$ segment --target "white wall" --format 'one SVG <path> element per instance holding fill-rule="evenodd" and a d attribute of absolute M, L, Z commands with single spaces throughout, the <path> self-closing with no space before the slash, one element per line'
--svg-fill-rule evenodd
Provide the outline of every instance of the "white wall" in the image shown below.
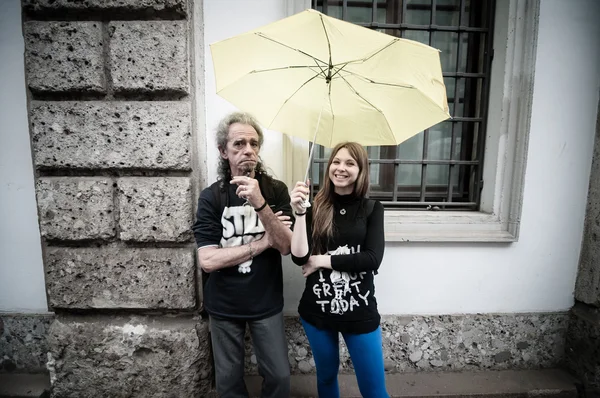
<path fill-rule="evenodd" d="M 204 32 L 206 62 L 205 66 L 206 74 L 206 120 L 207 142 L 208 181 L 212 182 L 216 180 L 218 153 L 216 148 L 215 133 L 216 126 L 223 116 L 238 109 L 216 94 L 212 60 L 210 53 L 210 44 L 253 29 L 285 17 L 286 13 L 285 2 L 281 0 L 204 0 L 205 27 Z M 265 143 L 261 151 L 261 156 L 270 172 L 279 179 L 283 179 L 282 137 L 279 132 L 265 130 Z M 245 62 L 241 58 L 238 62 Z"/>
<path fill-rule="evenodd" d="M 569 2 L 561 0 L 542 0 L 541 5 L 532 119 L 520 236 L 519 242 L 512 244 L 450 244 L 408 243 L 388 244 L 379 275 L 376 280 L 379 309 L 384 314 L 433 314 L 547 311 L 567 310 L 573 303 L 573 292 L 579 256 L 593 146 L 600 81 L 600 5 L 596 0 Z M 204 0 L 206 54 L 207 58 L 206 73 L 207 128 L 210 132 L 218 120 L 234 107 L 215 94 L 214 78 L 208 44 L 246 31 L 285 16 L 284 0 Z M 298 269 L 286 258 L 285 265 L 285 283 L 286 313 L 294 313 L 305 282 Z M 263 157 L 277 175 L 282 176 L 280 135 L 267 134 L 267 146 L 263 150 Z M 216 150 L 209 159 L 209 180 L 215 180 Z M 209 135 L 209 147 L 214 144 L 214 132 Z"/>
<path fill-rule="evenodd" d="M 0 170 L 0 312 L 47 312 L 47 306 L 38 222 L 34 189 L 34 179 L 28 127 L 23 53 L 24 45 L 21 27 L 20 0 L 2 0 L 0 4 Z"/>

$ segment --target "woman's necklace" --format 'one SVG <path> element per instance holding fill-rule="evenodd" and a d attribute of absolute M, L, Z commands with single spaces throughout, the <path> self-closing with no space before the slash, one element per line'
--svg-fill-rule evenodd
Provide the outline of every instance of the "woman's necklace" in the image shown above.
<path fill-rule="evenodd" d="M 340 209 L 339 213 L 342 215 L 345 215 L 346 214 L 346 210 L 347 209 L 344 208 Z"/>

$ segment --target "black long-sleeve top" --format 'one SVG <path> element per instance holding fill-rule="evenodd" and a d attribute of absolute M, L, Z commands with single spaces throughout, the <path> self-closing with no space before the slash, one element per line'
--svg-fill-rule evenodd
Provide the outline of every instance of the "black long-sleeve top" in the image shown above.
<path fill-rule="evenodd" d="M 333 237 L 327 245 L 328 253 L 332 254 L 331 262 L 332 270 L 320 269 L 307 277 L 305 288 L 298 309 L 300 315 L 303 319 L 317 328 L 357 334 L 373 332 L 379 326 L 380 321 L 375 294 L 374 277 L 382 261 L 385 246 L 384 233 L 384 209 L 380 202 L 374 200 L 373 209 L 368 215 L 368 200 L 351 195 L 334 195 Z M 297 257 L 292 254 L 293 261 L 300 266 L 308 261 L 312 248 L 312 208 L 309 208 L 306 216 L 309 251 L 304 257 Z M 333 254 L 337 252 L 349 252 L 349 254 Z"/>

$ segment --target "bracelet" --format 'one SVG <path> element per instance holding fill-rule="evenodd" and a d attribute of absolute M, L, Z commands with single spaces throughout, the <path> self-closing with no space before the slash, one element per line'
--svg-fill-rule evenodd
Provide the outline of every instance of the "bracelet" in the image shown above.
<path fill-rule="evenodd" d="M 265 201 L 262 206 L 260 206 L 259 208 L 255 208 L 253 209 L 257 212 L 259 212 L 264 209 L 267 205 L 267 201 L 265 199 Z"/>
<path fill-rule="evenodd" d="M 297 213 L 299 212 L 294 211 L 294 214 L 298 217 L 300 217 L 306 215 L 307 212 L 306 211 L 302 213 Z"/>
<path fill-rule="evenodd" d="M 249 244 L 248 242 L 248 253 L 251 259 L 254 258 L 255 253 L 251 245 L 251 241 Z"/>

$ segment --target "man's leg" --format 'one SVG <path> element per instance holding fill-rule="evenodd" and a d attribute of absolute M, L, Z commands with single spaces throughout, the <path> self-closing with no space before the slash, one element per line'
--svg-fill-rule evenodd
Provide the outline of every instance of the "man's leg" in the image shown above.
<path fill-rule="evenodd" d="M 217 319 L 210 316 L 210 322 L 211 338 L 215 367 L 217 392 L 221 398 L 248 398 L 249 395 L 244 380 L 244 344 L 245 322 L 243 321 Z"/>
<path fill-rule="evenodd" d="M 259 369 L 259 374 L 263 377 L 262 394 L 262 398 L 286 398 L 290 396 L 290 371 L 287 350 L 287 343 L 285 335 L 283 319 L 283 314 L 279 313 L 271 317 L 257 321 L 249 322 L 251 335 Z"/>

